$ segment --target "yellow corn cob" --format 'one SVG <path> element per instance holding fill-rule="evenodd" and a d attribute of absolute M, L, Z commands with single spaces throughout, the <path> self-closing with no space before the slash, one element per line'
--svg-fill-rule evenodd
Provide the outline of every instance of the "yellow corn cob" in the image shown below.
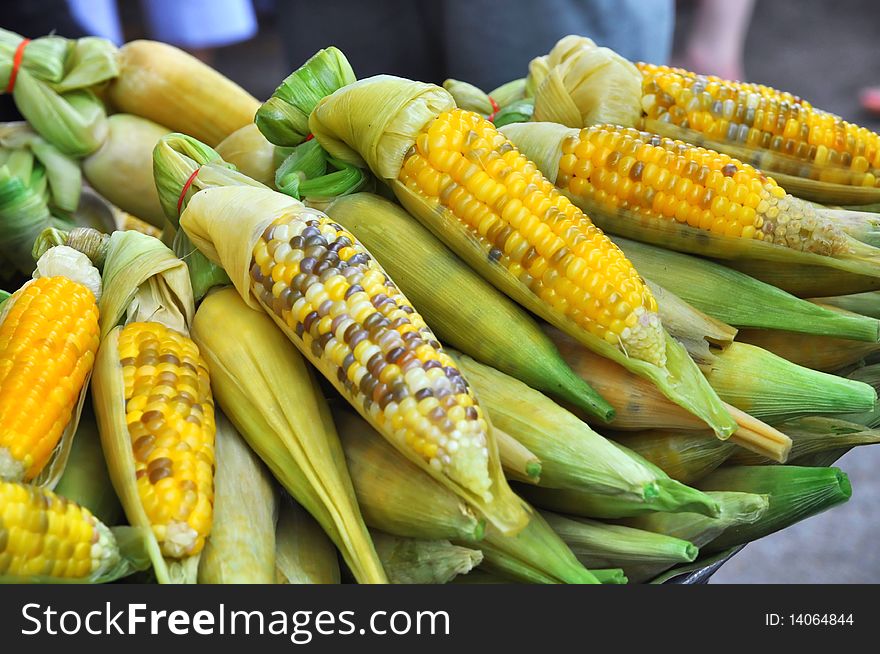
<path fill-rule="evenodd" d="M 164 555 L 177 558 L 196 554 L 202 550 L 212 523 L 214 446 L 215 427 L 213 403 L 207 369 L 195 344 L 186 336 L 155 322 L 134 322 L 125 326 L 119 336 L 118 349 L 125 387 L 126 419 L 134 458 L 139 496 Z"/>
<path fill-rule="evenodd" d="M 255 243 L 251 271 L 251 288 L 264 307 L 300 338 L 304 348 L 321 360 L 349 401 L 437 472 L 441 472 L 484 498 L 491 497 L 488 458 L 487 424 L 479 404 L 453 361 L 443 350 L 419 314 L 353 236 L 321 213 L 286 214 L 272 223 Z"/>
<path fill-rule="evenodd" d="M 33 577 L 63 581 L 96 579 L 119 563 L 120 555 L 115 539 L 108 528 L 87 510 L 45 489 L 11 482 L 0 481 L 0 577 L 27 579 Z"/>
<path fill-rule="evenodd" d="M 400 170 L 399 180 L 412 191 L 439 202 L 456 216 L 481 243 L 489 259 L 502 265 L 554 311 L 633 356 L 661 366 L 665 364 L 665 344 L 655 299 L 628 260 L 589 218 L 558 191 L 488 120 L 473 112 L 455 109 L 439 115 L 423 128 Z"/>
<path fill-rule="evenodd" d="M 46 465 L 74 414 L 82 389 L 91 371 L 98 346 L 98 310 L 95 295 L 85 286 L 64 276 L 39 277 L 28 283 L 5 303 L 0 325 L 0 456 L 0 479 L 29 481 L 35 478 Z"/>
<path fill-rule="evenodd" d="M 640 63 L 638 67 L 643 74 L 642 107 L 648 120 L 688 129 L 719 145 L 747 149 L 759 153 L 762 168 L 787 174 L 839 184 L 869 187 L 880 186 L 880 135 L 813 107 L 810 103 L 796 96 L 761 85 L 730 81 L 663 66 Z"/>
<path fill-rule="evenodd" d="M 751 166 L 723 154 L 631 128 L 603 125 L 588 127 L 562 141 L 562 152 L 556 184 L 577 199 L 611 212 L 618 208 L 634 211 L 647 220 L 673 221 L 729 238 L 756 239 L 802 251 L 831 256 L 848 250 L 847 240 L 842 230 L 830 220 L 819 215 L 813 206 L 789 195 L 773 180 Z"/>

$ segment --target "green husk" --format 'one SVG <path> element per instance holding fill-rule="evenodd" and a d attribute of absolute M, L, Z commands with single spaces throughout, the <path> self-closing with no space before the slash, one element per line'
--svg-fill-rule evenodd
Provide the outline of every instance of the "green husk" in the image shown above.
<path fill-rule="evenodd" d="M 623 496 L 635 502 L 645 502 L 657 492 L 657 475 L 548 398 L 517 380 L 461 354 L 452 353 L 489 415 L 493 424 L 527 447 L 541 461 L 542 467 L 539 485 L 552 488 L 569 488 L 604 496 Z"/>
<path fill-rule="evenodd" d="M 755 239 L 730 238 L 669 220 L 646 220 L 644 215 L 628 208 L 609 208 L 606 204 L 594 202 L 591 198 L 572 195 L 566 188 L 559 190 L 587 213 L 595 224 L 607 233 L 675 250 L 724 260 L 725 264 L 798 295 L 831 295 L 854 291 L 826 289 L 844 289 L 852 285 L 868 284 L 868 288 L 880 288 L 880 249 L 847 237 L 848 251 L 828 257 Z M 552 182 L 556 182 L 564 139 L 578 133 L 578 129 L 570 129 L 554 122 L 536 123 L 510 124 L 501 130 Z"/>
<path fill-rule="evenodd" d="M 274 184 L 276 167 L 276 147 L 265 138 L 253 122 L 242 127 L 228 136 L 216 147 L 216 151 L 223 160 L 233 165 L 245 175 L 271 188 Z"/>
<path fill-rule="evenodd" d="M 370 527 L 397 536 L 427 540 L 478 540 L 482 538 L 486 528 L 484 520 L 477 518 L 472 510 L 454 494 L 403 457 L 362 419 L 348 410 L 340 409 L 334 414 L 357 498 L 365 520 Z"/>
<path fill-rule="evenodd" d="M 488 94 L 470 83 L 450 78 L 444 81 L 442 85 L 444 89 L 448 91 L 455 101 L 456 106 L 462 109 L 475 112 L 485 116 L 493 114 L 494 110 Z M 492 98 L 497 102 L 499 100 Z"/>
<path fill-rule="evenodd" d="M 592 569 L 591 571 L 599 582 L 600 584 L 623 585 L 629 583 L 629 580 L 622 569 L 618 568 L 613 568 L 609 569 Z"/>
<path fill-rule="evenodd" d="M 11 173 L 7 165 L 1 165 L 0 170 L 0 234 L 0 251 L 5 261 L 4 266 L 27 276 L 34 270 L 33 246 L 38 236 L 46 229 L 54 226 L 63 227 L 67 225 L 52 216 L 44 198 L 38 189 L 30 187 L 20 178 Z"/>
<path fill-rule="evenodd" d="M 5 164 L 12 173 L 20 177 L 26 185 L 41 189 L 48 206 L 55 215 L 65 218 L 77 209 L 82 185 L 82 176 L 77 163 L 41 137 L 25 122 L 0 123 L 0 164 Z"/>
<path fill-rule="evenodd" d="M 748 344 L 735 342 L 723 351 L 716 352 L 711 363 L 703 368 L 707 378 L 721 398 L 756 418 L 773 422 L 805 415 L 821 413 L 842 413 L 871 410 L 877 399 L 877 393 L 867 384 L 808 369 L 789 362 L 765 350 Z"/>
<path fill-rule="evenodd" d="M 864 426 L 870 429 L 875 429 L 880 427 L 880 401 L 873 408 L 867 411 L 837 416 L 838 417 Z M 876 391 L 880 385 L 880 365 L 876 364 L 866 366 L 857 368 L 848 374 L 847 378 L 870 384 Z"/>
<path fill-rule="evenodd" d="M 113 488 L 103 453 L 95 415 L 89 402 L 86 409 L 82 412 L 64 472 L 54 489 L 57 494 L 87 508 L 102 522 L 109 525 L 119 524 L 123 515 L 123 510 Z"/>
<path fill-rule="evenodd" d="M 177 230 L 173 240 L 173 251 L 180 259 L 186 262 L 195 301 L 199 302 L 212 288 L 225 286 L 231 283 L 229 277 L 222 268 L 209 260 L 193 245 L 189 238 L 183 230 Z"/>
<path fill-rule="evenodd" d="M 101 147 L 82 161 L 84 174 L 90 185 L 108 200 L 123 210 L 159 228 L 164 226 L 166 217 L 161 206 L 153 174 L 153 151 L 159 140 L 170 132 L 168 128 L 141 117 L 127 114 L 114 114 L 107 119 L 108 135 Z"/>
<path fill-rule="evenodd" d="M 214 395 L 224 412 L 286 490 L 315 517 L 339 549 L 358 581 L 365 583 L 384 583 L 386 579 L 361 516 L 329 410 L 309 367 L 296 349 L 263 312 L 249 308 L 231 286 L 209 294 L 201 304 L 193 322 L 192 335 L 209 367 Z"/>
<path fill-rule="evenodd" d="M 566 365 L 549 339 L 525 311 L 485 281 L 401 208 L 375 195 L 360 193 L 338 199 L 326 209 L 328 215 L 351 231 L 370 251 L 413 303 L 442 342 L 535 388 L 557 397 L 602 420 L 610 418 L 614 410 Z"/>
<path fill-rule="evenodd" d="M 611 437 L 617 442 L 634 451 L 660 468 L 673 479 L 686 484 L 690 484 L 712 471 L 741 449 L 732 442 L 718 441 L 711 432 L 695 430 L 679 430 L 658 429 L 636 432 L 617 432 Z"/>
<path fill-rule="evenodd" d="M 25 48 L 12 95 L 18 109 L 36 131 L 65 154 L 76 157 L 84 156 L 99 148 L 107 133 L 106 115 L 102 102 L 89 89 L 116 76 L 118 71 L 115 55 L 117 49 L 108 40 L 92 37 L 82 38 L 74 41 L 55 36 L 46 36 L 32 41 Z M 13 56 L 22 40 L 21 36 L 7 30 L 0 30 L 0 87 L 7 87 L 12 70 Z"/>
<path fill-rule="evenodd" d="M 502 108 L 495 116 L 494 124 L 499 128 L 509 124 L 529 121 L 533 118 L 534 110 L 534 100 L 530 98 L 516 101 Z"/>
<path fill-rule="evenodd" d="M 702 548 L 730 527 L 755 523 L 769 508 L 769 499 L 767 495 L 726 491 L 709 491 L 708 495 L 717 501 L 720 507 L 720 516 L 713 518 L 695 513 L 671 513 L 659 512 L 623 519 L 617 522 L 625 526 L 690 541 L 694 546 Z M 651 579 L 671 566 L 659 564 L 633 565 L 630 571 L 635 579 L 642 580 Z"/>
<path fill-rule="evenodd" d="M 276 544 L 275 559 L 277 584 L 337 584 L 342 583 L 337 552 L 331 541 L 311 515 L 298 504 L 284 496 L 281 500 L 275 540 Z"/>
<path fill-rule="evenodd" d="M 484 556 L 482 568 L 490 572 L 508 577 L 521 582 L 548 584 L 595 584 L 599 583 L 595 576 L 580 563 L 569 548 L 547 523 L 540 513 L 533 511 L 528 526 L 514 537 L 505 537 L 490 525 L 486 532 L 485 538 L 474 546 L 479 547 Z"/>
<path fill-rule="evenodd" d="M 213 526 L 202 553 L 198 573 L 198 582 L 202 584 L 270 584 L 275 582 L 275 534 L 278 504 L 278 492 L 270 473 L 223 414 L 216 412 L 216 424 Z"/>
<path fill-rule="evenodd" d="M 843 314 L 795 297 L 775 287 L 715 262 L 618 237 L 612 238 L 640 272 L 702 311 L 726 323 L 741 328 L 777 329 L 795 332 L 874 342 L 880 339 L 880 322 L 864 315 Z"/>
<path fill-rule="evenodd" d="M 483 553 L 477 550 L 455 545 L 446 540 L 424 540 L 399 537 L 373 530 L 371 534 L 380 558 L 392 584 L 445 584 L 453 580 L 456 576 L 467 574 L 483 560 Z"/>
<path fill-rule="evenodd" d="M 670 567 L 677 564 L 694 562 L 699 552 L 698 548 L 689 541 L 671 536 L 620 525 L 607 524 L 591 520 L 570 518 L 544 511 L 543 516 L 554 530 L 572 550 L 581 563 L 589 568 L 620 567 L 629 579 L 637 582 L 647 578 L 637 570 L 645 566 Z"/>
<path fill-rule="evenodd" d="M 289 76 L 278 86 L 269 100 L 264 103 L 256 113 L 255 122 L 258 128 L 271 143 L 281 146 L 294 146 L 300 144 L 310 132 L 308 123 L 310 114 L 319 101 L 336 90 L 355 81 L 356 77 L 349 63 L 341 51 L 333 46 L 319 51 Z"/>
<path fill-rule="evenodd" d="M 372 179 L 366 170 L 328 156 L 322 147 L 314 139 L 294 147 L 290 155 L 285 158 L 275 173 L 274 186 L 281 192 L 314 207 L 322 209 L 336 198 L 366 189 L 371 184 Z"/>
<path fill-rule="evenodd" d="M 858 294 L 835 296 L 815 298 L 811 301 L 823 305 L 830 305 L 847 311 L 876 319 L 880 319 L 880 292 L 872 291 Z M 854 338 L 851 334 L 848 338 Z"/>
<path fill-rule="evenodd" d="M 0 291 L 0 307 L 3 307 L 2 306 L 9 297 L 11 297 L 11 294 L 5 291 L 1 290 Z"/>
<path fill-rule="evenodd" d="M 837 468 L 802 467 L 798 466 L 738 466 L 719 468 L 698 483 L 699 488 L 708 491 L 726 490 L 769 495 L 769 508 L 757 521 L 729 527 L 719 536 L 703 548 L 704 552 L 715 552 L 763 537 L 848 500 L 853 492 L 847 475 Z"/>
<path fill-rule="evenodd" d="M 874 444 L 880 442 L 880 429 L 867 429 L 861 424 L 841 419 L 821 416 L 811 416 L 789 420 L 777 426 L 792 438 L 791 460 L 796 460 L 831 450 L 838 450 L 855 446 Z M 743 450 L 737 450 L 726 462 L 733 465 L 763 465 L 775 463 L 759 455 Z"/>

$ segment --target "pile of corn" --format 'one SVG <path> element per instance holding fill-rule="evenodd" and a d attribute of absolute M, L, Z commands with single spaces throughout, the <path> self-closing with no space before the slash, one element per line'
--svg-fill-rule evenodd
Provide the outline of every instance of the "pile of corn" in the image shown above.
<path fill-rule="evenodd" d="M 0 29 L 0 80 L 28 122 L 0 127 L 0 280 L 10 293 L 0 293 L 0 581 L 103 583 L 129 575 L 162 583 L 655 583 L 721 559 L 740 546 L 850 499 L 850 481 L 833 462 L 855 446 L 879 442 L 880 224 L 880 136 L 773 89 L 630 61 L 581 37 L 567 37 L 529 65 L 528 76 L 488 93 L 452 79 L 440 86 L 385 75 L 359 80 L 341 51 L 323 49 L 291 74 L 263 105 L 220 74 L 170 46 L 140 40 L 118 49 L 100 39 L 24 38 Z M 87 196 L 110 217 L 102 222 L 83 211 Z M 102 196 L 81 194 L 83 178 Z"/>

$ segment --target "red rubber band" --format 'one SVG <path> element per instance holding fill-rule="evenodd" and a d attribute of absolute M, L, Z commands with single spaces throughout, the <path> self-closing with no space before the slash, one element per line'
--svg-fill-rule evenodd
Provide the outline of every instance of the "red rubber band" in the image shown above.
<path fill-rule="evenodd" d="M 496 101 L 490 96 L 487 96 L 491 104 L 493 110 L 491 114 L 487 118 L 490 122 L 494 122 L 497 113 L 499 112 L 500 108 Z"/>
<path fill-rule="evenodd" d="M 309 133 L 306 137 L 304 141 L 305 142 L 307 142 L 313 139 L 314 137 L 315 136 L 311 133 Z"/>
<path fill-rule="evenodd" d="M 183 186 L 177 204 L 177 212 L 179 216 L 180 214 L 182 205 L 186 194 L 190 187 L 194 181 L 200 170 L 200 166 L 192 173 Z"/>
<path fill-rule="evenodd" d="M 19 69 L 22 62 L 25 45 L 26 46 L 31 40 L 24 37 L 17 47 L 13 59 L 12 66 L 6 91 L 6 93 L 12 93 L 15 85 Z"/>

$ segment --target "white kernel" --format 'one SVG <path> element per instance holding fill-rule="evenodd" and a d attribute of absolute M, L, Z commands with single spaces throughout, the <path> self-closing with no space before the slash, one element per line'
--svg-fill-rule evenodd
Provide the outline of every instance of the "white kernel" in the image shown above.
<path fill-rule="evenodd" d="M 292 252 L 292 249 L 288 242 L 285 241 L 278 245 L 273 253 L 273 257 L 276 262 L 285 262 L 286 257 Z"/>
<path fill-rule="evenodd" d="M 274 240 L 285 242 L 289 241 L 295 234 L 290 234 L 291 230 L 292 224 L 283 224 L 275 227 L 272 234 Z"/>

